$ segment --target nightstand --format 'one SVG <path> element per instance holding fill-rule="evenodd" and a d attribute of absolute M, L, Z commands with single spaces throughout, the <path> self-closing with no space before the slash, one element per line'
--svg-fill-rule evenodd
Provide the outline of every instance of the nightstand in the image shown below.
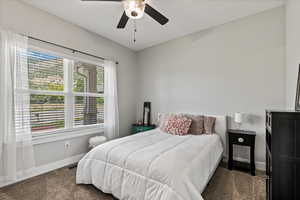
<path fill-rule="evenodd" d="M 235 169 L 246 170 L 250 170 L 251 175 L 255 176 L 255 141 L 256 133 L 252 131 L 238 130 L 233 130 L 231 129 L 227 131 L 229 144 L 229 150 L 228 169 L 230 170 Z M 246 163 L 235 161 L 233 159 L 233 145 L 247 146 L 250 147 L 250 163 Z"/>
<path fill-rule="evenodd" d="M 156 125 L 148 125 L 150 126 L 143 125 L 133 124 L 132 127 L 132 134 L 134 134 L 147 131 L 151 130 L 156 128 Z"/>

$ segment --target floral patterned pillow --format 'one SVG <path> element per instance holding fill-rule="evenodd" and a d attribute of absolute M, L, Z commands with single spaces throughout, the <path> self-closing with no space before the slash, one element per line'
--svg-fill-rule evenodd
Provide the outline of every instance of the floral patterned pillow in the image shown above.
<path fill-rule="evenodd" d="M 170 118 L 176 115 L 176 114 L 169 113 L 165 113 L 165 114 L 160 113 L 158 114 L 158 118 L 159 128 L 163 131 L 165 131 L 166 127 L 167 124 Z"/>
<path fill-rule="evenodd" d="M 164 130 L 164 131 L 174 135 L 187 135 L 192 122 L 192 119 L 187 118 L 182 116 L 176 115 L 173 116 L 169 118 Z"/>

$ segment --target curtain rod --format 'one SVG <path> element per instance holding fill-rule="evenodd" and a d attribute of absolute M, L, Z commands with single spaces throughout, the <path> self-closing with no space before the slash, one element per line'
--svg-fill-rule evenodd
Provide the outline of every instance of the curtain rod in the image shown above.
<path fill-rule="evenodd" d="M 108 60 L 102 57 L 98 56 L 92 54 L 77 50 L 61 45 L 54 43 L 39 39 L 31 36 L 26 36 L 30 39 L 45 43 L 56 46 L 62 48 L 72 51 L 74 53 L 80 53 L 84 55 L 90 56 L 101 60 Z M 116 62 L 117 66 L 119 63 L 120 62 Z"/>

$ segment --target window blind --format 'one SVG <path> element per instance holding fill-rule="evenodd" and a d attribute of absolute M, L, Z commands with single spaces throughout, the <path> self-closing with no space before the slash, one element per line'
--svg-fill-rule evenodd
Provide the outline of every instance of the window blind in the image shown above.
<path fill-rule="evenodd" d="M 64 91 L 64 63 L 63 58 L 49 55 L 34 51 L 29 51 L 27 56 L 28 60 L 29 85 L 30 89 L 38 90 L 59 91 Z"/>
<path fill-rule="evenodd" d="M 104 123 L 104 100 L 103 96 L 104 92 L 104 68 L 95 65 L 82 62 L 79 61 L 74 63 L 74 67 L 73 72 L 74 70 L 73 83 L 73 90 L 75 93 L 75 115 L 74 117 L 75 125 L 88 125 L 95 124 Z"/>
<path fill-rule="evenodd" d="M 28 95 L 30 99 L 30 125 L 32 133 L 49 132 L 65 128 L 75 128 L 79 126 L 94 125 L 104 123 L 104 70 L 103 66 L 88 63 L 77 60 L 72 60 L 62 57 L 39 51 L 32 50 L 28 50 L 27 54 L 28 70 L 28 83 L 29 87 L 26 91 L 18 92 L 17 90 L 18 95 Z"/>

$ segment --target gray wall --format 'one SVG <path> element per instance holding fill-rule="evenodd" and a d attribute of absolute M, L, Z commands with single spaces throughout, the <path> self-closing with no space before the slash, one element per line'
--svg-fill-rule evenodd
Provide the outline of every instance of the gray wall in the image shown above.
<path fill-rule="evenodd" d="M 191 35 L 156 46 L 136 53 L 109 40 L 87 31 L 54 16 L 15 0 L 0 0 L 0 26 L 14 31 L 57 43 L 80 50 L 119 61 L 118 72 L 120 112 L 120 131 L 122 135 L 128 135 L 130 128 L 130 124 L 141 116 L 142 101 L 153 101 L 153 117 L 159 112 L 194 112 L 227 115 L 231 116 L 235 112 L 239 111 L 248 114 L 247 122 L 244 124 L 244 128 L 258 131 L 256 154 L 256 161 L 264 161 L 264 109 L 269 108 L 280 108 L 285 107 L 285 8 L 279 8 Z M 71 148 L 67 152 L 64 148 L 64 141 L 35 145 L 35 152 L 38 165 L 48 164 L 68 157 L 86 152 L 88 136 L 71 139 Z M 244 149 L 236 156 L 245 157 Z M 293 69 L 291 74 L 295 80 Z"/>
<path fill-rule="evenodd" d="M 119 61 L 118 70 L 119 107 L 120 115 L 120 133 L 122 136 L 129 134 L 130 128 L 130 124 L 136 120 L 136 104 L 137 76 L 136 53 L 114 42 L 87 31 L 77 26 L 67 22 L 57 17 L 23 3 L 16 0 L 0 0 L 0 27 L 6 28 L 19 33 L 36 37 L 44 40 L 53 42 L 82 51 Z M 73 156 L 87 151 L 87 141 L 88 137 L 83 137 L 70 140 L 71 144 L 71 148 L 67 152 L 64 148 L 64 141 L 38 145 L 35 146 L 36 161 L 38 165 L 45 164 Z"/>
<path fill-rule="evenodd" d="M 203 31 L 144 50 L 138 53 L 139 78 L 140 92 L 138 108 L 139 119 L 143 101 L 151 101 L 153 105 L 153 119 L 157 116 L 157 112 L 180 112 L 207 113 L 233 116 L 234 112 L 242 112 L 247 114 L 247 120 L 243 128 L 257 131 L 256 161 L 265 162 L 265 140 L 264 111 L 268 108 L 285 108 L 285 9 L 281 7 L 220 26 Z M 243 148 L 236 156 L 246 158 L 246 152 Z"/>
<path fill-rule="evenodd" d="M 289 0 L 286 7 L 286 49 L 286 97 L 287 109 L 294 109 L 295 103 L 296 89 L 300 60 L 300 28 L 299 24 L 300 14 L 299 12 L 300 8 L 300 0 Z"/>

